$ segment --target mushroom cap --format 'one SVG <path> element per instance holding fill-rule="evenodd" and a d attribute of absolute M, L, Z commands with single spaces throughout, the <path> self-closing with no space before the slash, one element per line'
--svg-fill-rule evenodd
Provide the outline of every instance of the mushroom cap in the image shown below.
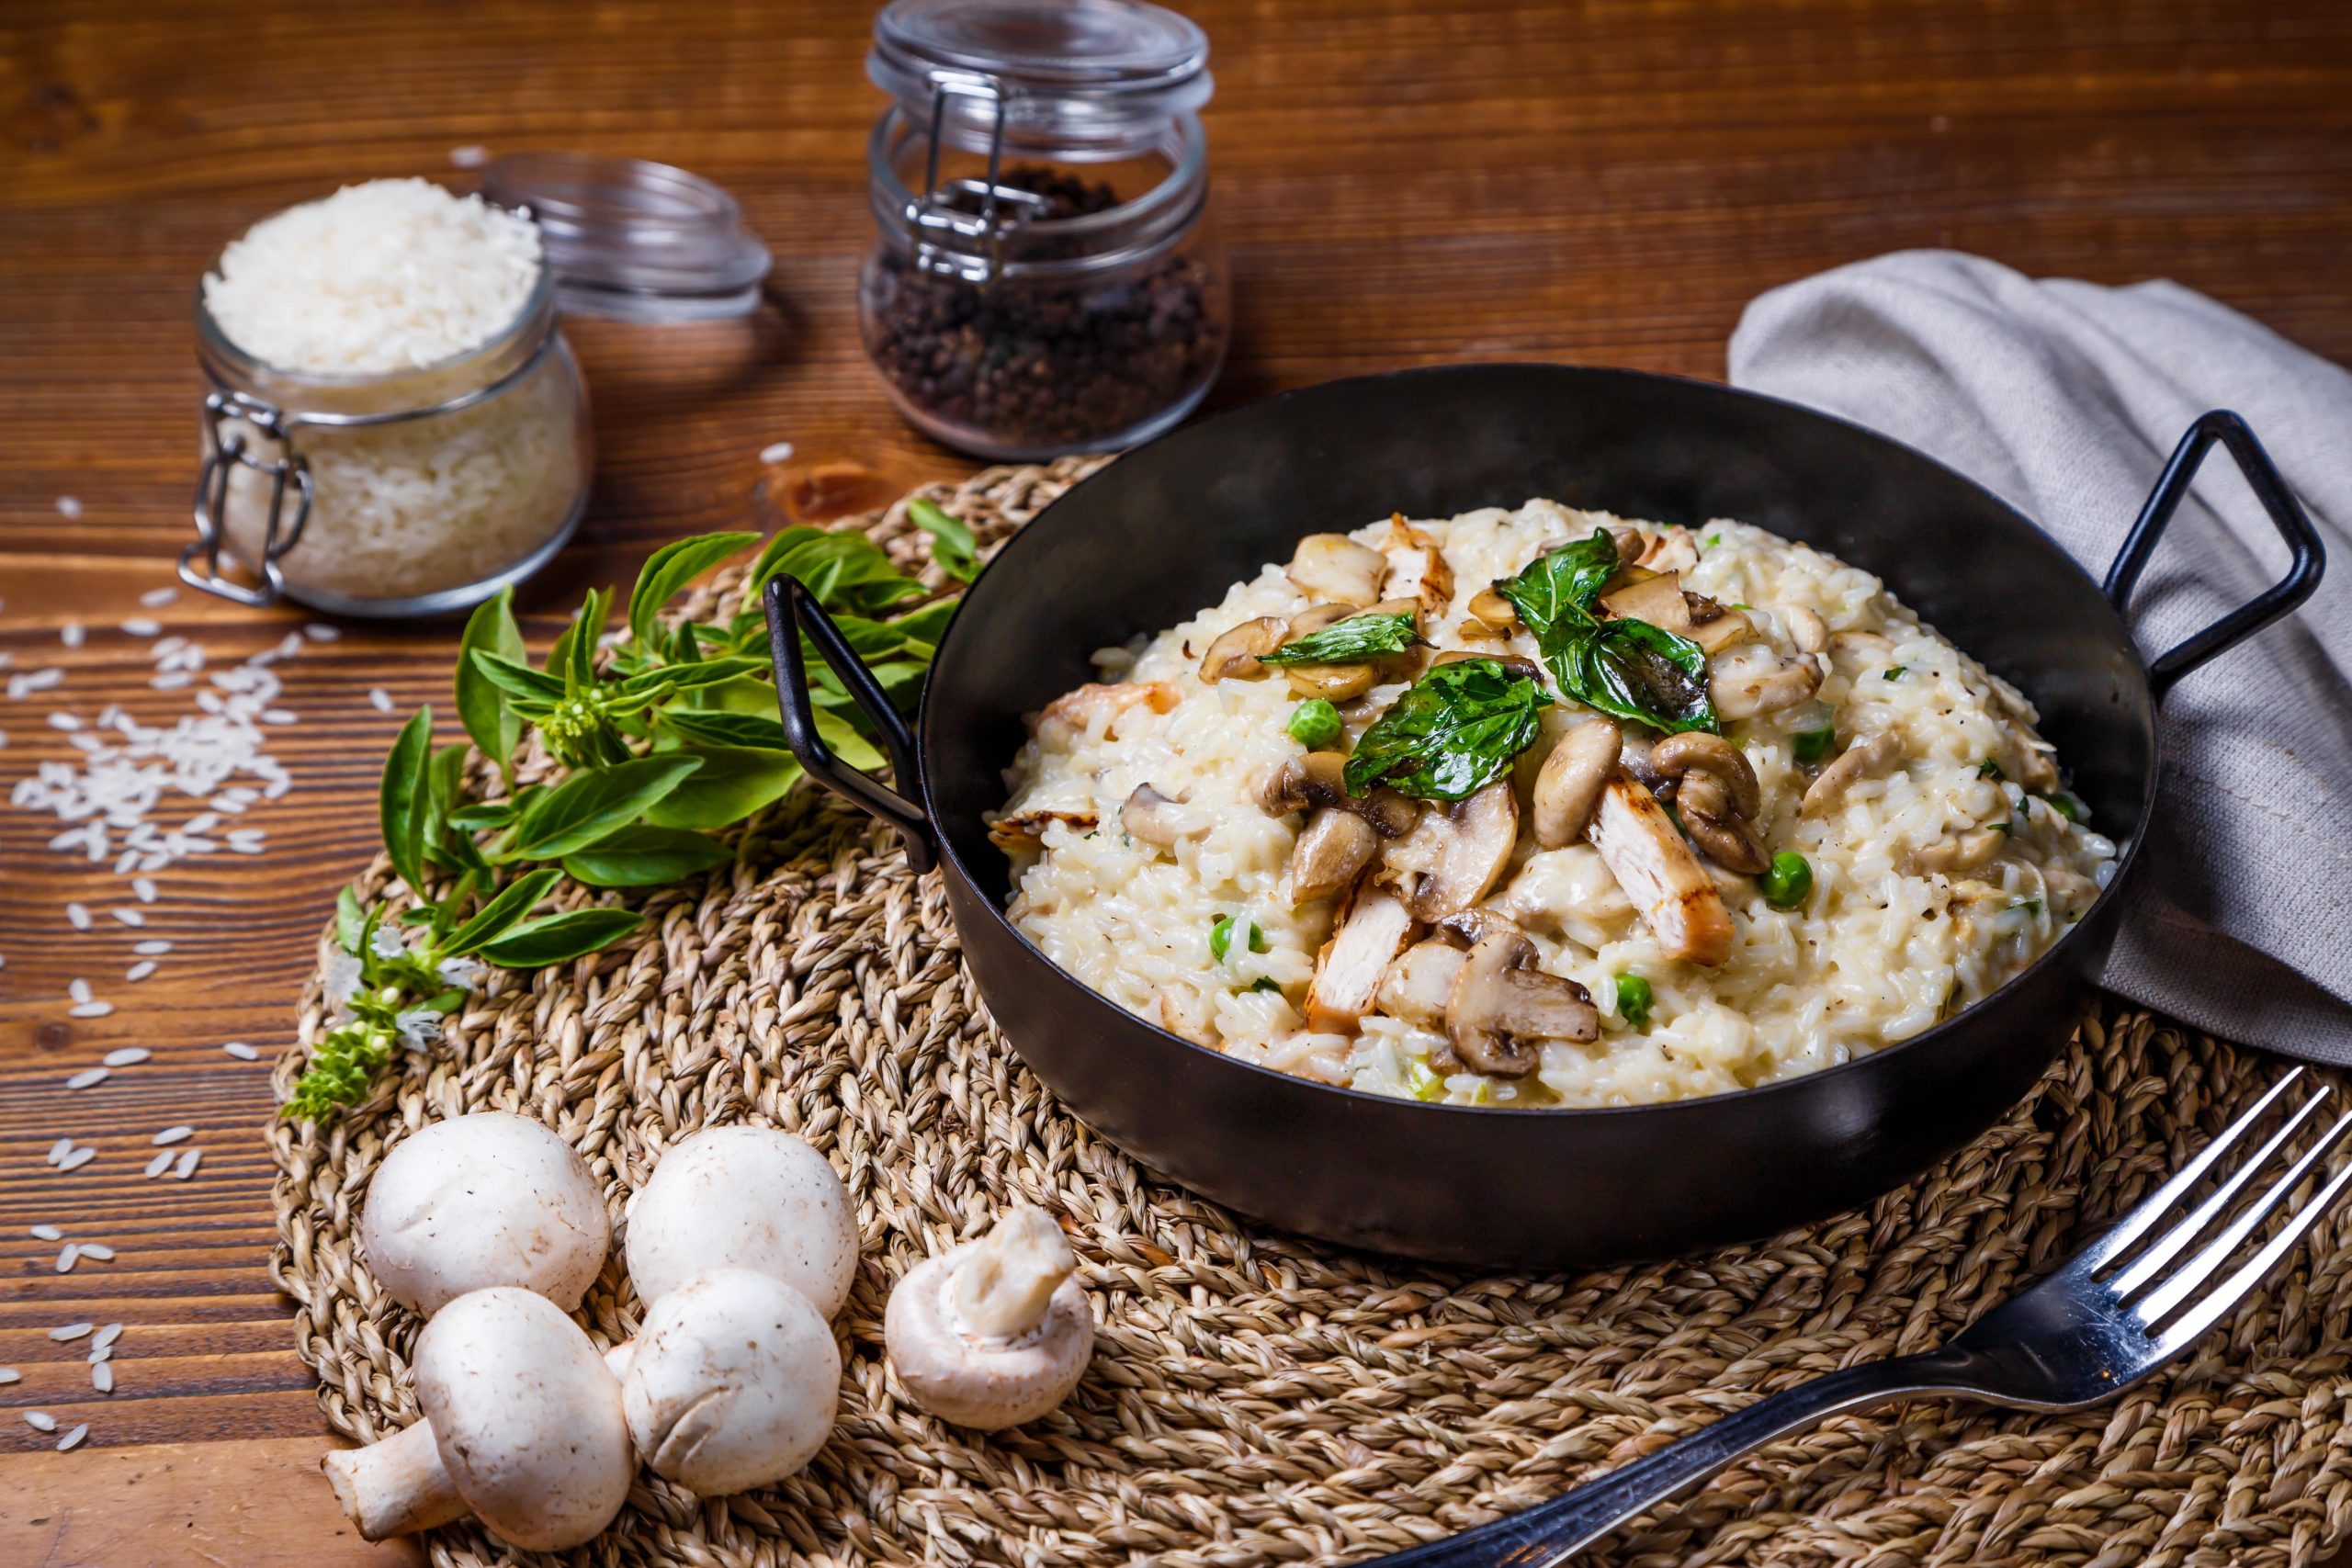
<path fill-rule="evenodd" d="M 822 1448 L 833 1429 L 842 1369 L 839 1350 L 825 1319 L 800 1292 L 776 1278 L 745 1269 L 722 1268 L 694 1276 L 653 1303 L 639 1332 L 622 1387 L 628 1429 L 650 1468 L 705 1496 L 722 1495 L 773 1483 L 797 1472 Z"/>
<path fill-rule="evenodd" d="M 558 1551 L 590 1540 L 611 1522 L 627 1499 L 635 1466 L 618 1385 L 586 1334 L 548 1298 L 521 1288 L 493 1287 L 458 1297 L 431 1319 L 417 1340 L 413 1366 L 418 1404 L 433 1429 L 441 1461 L 469 1506 L 499 1538 L 525 1550 Z"/>
<path fill-rule="evenodd" d="M 853 1204 L 840 1178 L 824 1156 L 797 1137 L 769 1128 L 741 1124 L 706 1129 L 671 1147 L 629 1206 L 625 1256 L 639 1298 L 653 1303 L 694 1276 L 719 1268 L 745 1269 L 775 1277 L 797 1289 L 827 1321 L 845 1303 L 856 1267 L 858 1240 Z"/>
<path fill-rule="evenodd" d="M 1052 1292 L 1042 1322 L 1026 1333 L 1008 1339 L 978 1339 L 959 1332 L 951 1298 L 956 1273 L 987 1244 L 976 1240 L 910 1269 L 892 1292 L 886 1310 L 885 1335 L 888 1361 L 902 1384 L 923 1409 L 952 1425 L 990 1432 L 1035 1419 L 1060 1404 L 1080 1380 L 1091 1354 L 1094 1326 L 1091 1308 L 1075 1275 L 1065 1278 Z"/>
<path fill-rule="evenodd" d="M 432 1315 L 459 1295 L 494 1286 L 514 1286 L 537 1292 L 567 1311 L 575 1308 L 601 1270 L 610 1247 L 611 1224 L 600 1188 L 572 1146 L 537 1120 L 507 1112 L 485 1111 L 427 1125 L 396 1145 L 379 1166 L 369 1185 L 358 1235 L 363 1257 L 373 1275 L 393 1299 L 420 1314 Z"/>

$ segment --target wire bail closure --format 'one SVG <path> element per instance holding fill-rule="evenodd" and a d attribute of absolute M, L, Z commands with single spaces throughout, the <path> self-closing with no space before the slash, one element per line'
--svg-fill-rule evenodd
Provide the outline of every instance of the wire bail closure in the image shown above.
<path fill-rule="evenodd" d="M 209 449 L 201 466 L 194 497 L 193 518 L 198 536 L 178 556 L 177 575 L 188 586 L 252 607 L 266 607 L 283 595 L 286 581 L 278 560 L 299 543 L 316 494 L 306 458 L 295 450 L 290 438 L 291 420 L 276 406 L 244 392 L 215 389 L 205 400 L 205 427 Z M 271 486 L 256 587 L 248 587 L 222 574 L 220 558 L 226 541 L 225 521 L 233 470 L 240 465 L 269 477 Z M 231 421 L 241 421 L 277 444 L 281 456 L 273 461 L 260 457 L 241 431 L 230 427 Z M 289 523 L 286 514 L 289 484 L 296 499 Z"/>
<path fill-rule="evenodd" d="M 920 270 L 978 284 L 993 283 L 1001 272 L 1004 239 L 1049 209 L 1046 197 L 1000 183 L 1009 105 L 1014 94 L 1000 76 L 986 73 L 939 68 L 928 73 L 931 94 L 925 173 L 922 193 L 910 199 L 904 210 L 914 265 Z M 941 150 L 952 102 L 959 97 L 984 107 L 989 123 L 985 180 L 964 177 L 940 184 Z M 954 197 L 978 200 L 977 214 L 953 203 Z M 941 236 L 980 242 L 978 250 L 956 244 Z M 999 221 L 1000 204 L 1016 208 L 1013 217 Z"/>

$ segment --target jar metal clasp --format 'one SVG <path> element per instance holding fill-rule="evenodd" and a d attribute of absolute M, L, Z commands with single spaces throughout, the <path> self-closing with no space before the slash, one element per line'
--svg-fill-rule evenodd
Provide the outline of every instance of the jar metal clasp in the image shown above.
<path fill-rule="evenodd" d="M 982 284 L 994 282 L 1001 268 L 1004 237 L 1046 212 L 1050 203 L 1036 194 L 1000 183 L 1009 105 L 1013 91 L 992 73 L 941 68 L 928 73 L 931 94 L 925 175 L 921 192 L 909 200 L 904 210 L 914 263 L 917 269 Z M 941 185 L 939 163 L 948 118 L 958 98 L 980 106 L 987 118 L 989 134 L 985 179 L 959 178 Z M 977 203 L 977 212 L 951 199 L 958 197 Z M 953 243 L 957 240 L 979 243 L 977 249 Z"/>
<path fill-rule="evenodd" d="M 289 436 L 293 421 L 276 406 L 243 392 L 216 389 L 204 400 L 208 451 L 200 468 L 192 511 L 198 536 L 180 555 L 176 570 L 180 579 L 193 588 L 253 607 L 266 607 L 280 598 L 286 584 L 279 559 L 298 544 L 311 510 L 316 490 L 306 459 L 294 449 Z M 260 584 L 249 587 L 224 575 L 220 568 L 232 477 L 241 465 L 269 478 L 271 487 L 258 570 Z M 277 444 L 278 457 L 266 458 L 232 422 L 240 422 Z"/>

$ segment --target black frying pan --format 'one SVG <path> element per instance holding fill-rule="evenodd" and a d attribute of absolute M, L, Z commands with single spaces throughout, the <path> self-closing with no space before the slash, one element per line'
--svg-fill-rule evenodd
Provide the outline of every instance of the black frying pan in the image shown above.
<path fill-rule="evenodd" d="M 2121 548 L 2103 590 L 2026 518 L 1980 487 L 1909 448 L 1821 413 L 1718 385 L 1617 370 L 1514 364 L 1434 368 L 1340 381 L 1271 399 L 1162 436 L 1074 488 L 1014 536 L 968 592 L 938 651 L 913 737 L 806 591 L 780 581 L 767 595 L 785 729 L 808 773 L 900 829 L 918 869 L 939 864 L 970 972 L 1007 1039 L 1071 1111 L 1148 1165 L 1245 1214 L 1339 1242 L 1451 1263 L 1537 1267 L 1659 1256 L 1772 1232 L 1866 1201 L 1965 1142 L 2019 1098 L 2064 1042 L 2109 947 L 2137 868 L 2139 830 L 2155 803 L 2156 702 L 2168 684 L 2294 607 L 2317 585 L 2320 542 L 2251 434 L 2233 414 L 2208 413 L 2188 432 Z M 1734 517 L 1812 544 L 1873 572 L 1944 635 L 2029 694 L 2101 832 L 2130 841 L 2112 886 L 2050 952 L 1998 992 L 1938 1028 L 1849 1065 L 1740 1093 L 1630 1109 L 1508 1111 L 1433 1105 L 1338 1089 L 1250 1065 L 1189 1043 L 1118 1007 L 1052 965 L 1004 917 L 1008 868 L 981 819 L 1006 799 L 1001 773 L 1025 738 L 1022 716 L 1092 676 L 1088 652 L 1184 620 L 1312 531 L 1347 531 L 1391 513 L 1438 517 L 1539 497 L 1673 524 Z M 2143 668 L 2120 612 L 2206 450 L 2225 444 L 2295 554 L 2280 584 Z M 815 733 L 797 626 L 807 632 L 877 725 L 907 798 L 837 761 Z"/>

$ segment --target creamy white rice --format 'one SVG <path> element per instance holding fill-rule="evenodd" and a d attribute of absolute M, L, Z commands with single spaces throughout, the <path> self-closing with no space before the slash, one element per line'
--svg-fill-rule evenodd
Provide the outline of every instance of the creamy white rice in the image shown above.
<path fill-rule="evenodd" d="M 1057 703 L 1009 769 L 1006 817 L 1029 822 L 1034 838 L 1014 843 L 1013 920 L 1056 963 L 1128 1010 L 1250 1061 L 1357 1089 L 1460 1103 L 1593 1106 L 1648 1102 L 1724 1092 L 1820 1069 L 1910 1037 L 1988 994 L 2048 948 L 2111 874 L 2116 846 L 2063 814 L 2030 704 L 1897 604 L 1876 577 L 1759 529 L 1724 520 L 1690 532 L 1639 525 L 1685 557 L 1683 586 L 1747 613 L 1765 647 L 1793 659 L 1800 629 L 1831 633 L 1815 702 L 1724 727 L 1755 771 L 1765 802 L 1754 824 L 1770 851 L 1803 853 L 1815 886 L 1798 908 L 1773 908 L 1754 879 L 1710 869 L 1735 927 L 1729 957 L 1712 968 L 1669 959 L 1589 843 L 1544 852 L 1524 837 L 1485 905 L 1512 917 L 1538 947 L 1540 968 L 1586 986 L 1604 1021 L 1597 1042 L 1544 1043 L 1537 1070 L 1518 1079 L 1453 1068 L 1442 1032 L 1373 1012 L 1353 1034 L 1311 1032 L 1299 1010 L 1334 923 L 1335 900 L 1291 904 L 1286 869 L 1300 822 L 1259 807 L 1260 782 L 1303 750 L 1284 728 L 1299 699 L 1283 679 L 1202 681 L 1199 659 L 1216 636 L 1252 617 L 1294 615 L 1309 603 L 1277 562 L 1231 588 L 1216 606 L 1159 635 L 1094 655 L 1105 683 Z M 1540 501 L 1414 525 L 1441 547 L 1453 575 L 1452 603 L 1422 627 L 1439 649 L 1477 647 L 1461 630 L 1470 597 L 1554 547 L 1623 520 Z M 1798 807 L 1813 772 L 1795 759 L 1794 735 L 1821 724 L 1826 708 L 1840 736 L 1890 734 L 1901 759 L 1826 812 L 1802 817 Z M 1120 807 L 1143 784 L 1175 800 L 1185 830 L 1170 849 L 1137 841 L 1120 828 Z M 1968 870 L 1921 871 L 1914 852 L 1973 833 L 1999 852 Z M 1522 802 L 1552 739 L 1589 711 L 1563 697 L 1544 715 L 1545 736 L 1515 764 Z M 1618 976 L 1643 977 L 1655 994 L 1647 1028 L 1630 1027 L 1618 1002 Z M 1347 726 L 1350 745 L 1404 685 L 1376 687 Z M 1211 929 L 1234 919 L 1224 959 L 1211 957 Z M 1353 536 L 1377 549 L 1391 535 L 1383 522 Z M 1521 630 L 1509 650 L 1532 657 L 1535 644 Z"/>

